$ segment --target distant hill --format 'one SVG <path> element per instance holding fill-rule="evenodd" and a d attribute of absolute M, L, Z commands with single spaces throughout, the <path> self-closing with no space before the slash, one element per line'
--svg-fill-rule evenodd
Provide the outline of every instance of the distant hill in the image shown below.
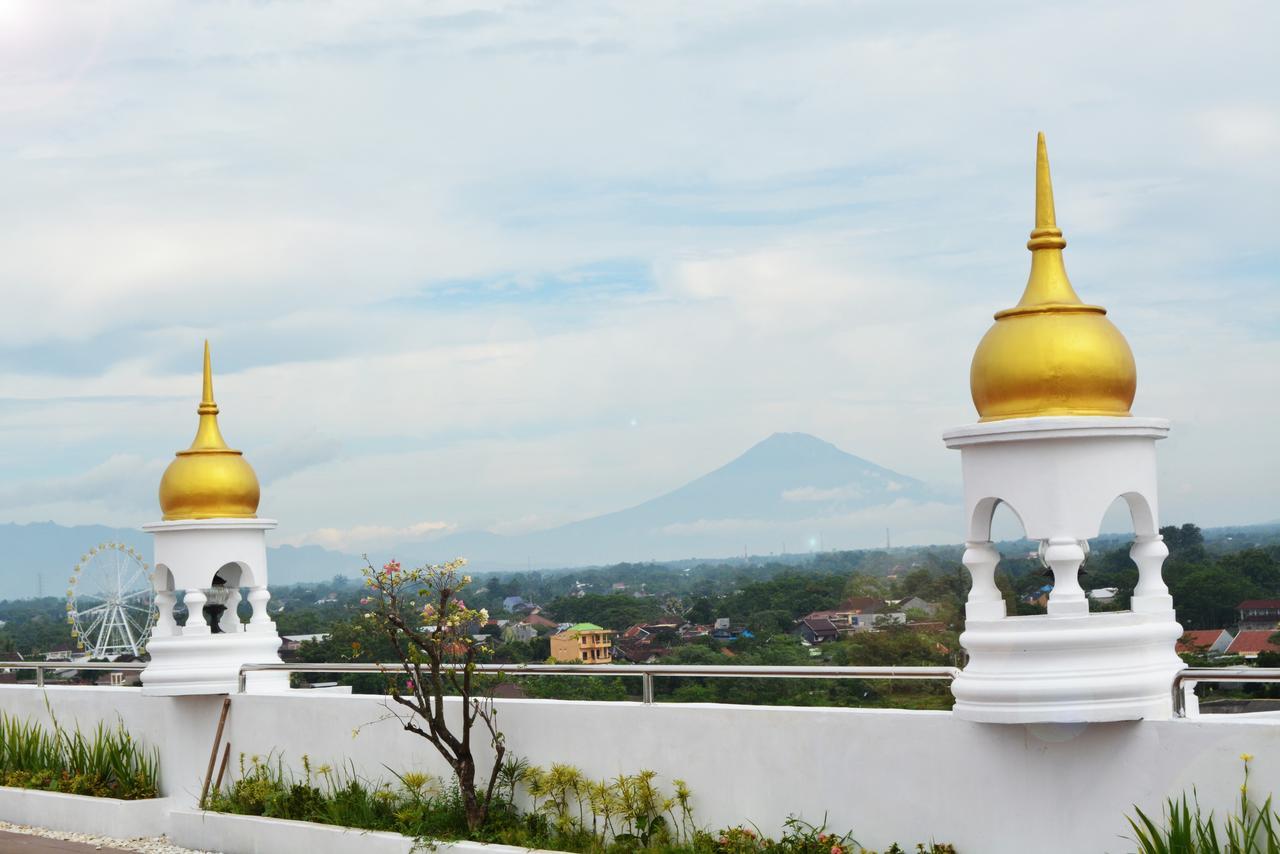
<path fill-rule="evenodd" d="M 675 490 L 633 507 L 538 532 L 511 536 L 464 532 L 433 540 L 403 543 L 394 552 L 404 560 L 439 560 L 465 554 L 477 569 L 572 566 L 635 560 L 719 557 L 747 551 L 759 554 L 883 545 L 888 527 L 907 542 L 933 541 L 955 526 L 958 497 L 933 488 L 920 481 L 845 452 L 830 443 L 804 433 L 777 433 L 757 444 L 727 464 Z"/>
<path fill-rule="evenodd" d="M 679 488 L 633 507 L 538 532 L 507 536 L 480 531 L 399 544 L 372 556 L 378 562 L 391 555 L 413 563 L 467 556 L 475 571 L 573 567 L 649 560 L 686 562 L 693 558 L 715 560 L 734 556 L 782 554 L 793 560 L 813 550 L 882 548 L 889 527 L 895 545 L 932 543 L 958 546 L 961 518 L 958 496 L 845 452 L 824 440 L 802 433 L 778 433 L 757 444 L 727 464 Z M 121 541 L 150 556 L 151 538 L 141 531 L 89 525 L 69 527 L 48 523 L 0 524 L 0 599 L 62 594 L 77 558 L 94 545 L 106 541 Z M 269 548 L 272 585 L 325 580 L 340 574 L 358 576 L 360 558 L 314 546 Z M 1219 551 L 1280 543 L 1280 525 L 1270 524 L 1205 529 L 1206 541 Z M 1001 543 L 1005 552 L 1031 551 L 1034 545 L 1024 540 Z M 1123 542 L 1124 534 L 1104 534 L 1099 542 Z"/>
<path fill-rule="evenodd" d="M 66 526 L 45 522 L 25 524 L 0 524 L 0 599 L 23 598 L 38 595 L 63 595 L 75 564 L 88 549 L 107 541 L 123 542 L 149 557 L 152 550 L 151 536 L 139 530 L 114 528 L 96 525 Z M 297 547 L 282 546 L 269 549 L 270 578 L 274 585 L 329 578 L 341 573 L 356 578 L 360 564 L 358 558 L 314 546 Z"/>

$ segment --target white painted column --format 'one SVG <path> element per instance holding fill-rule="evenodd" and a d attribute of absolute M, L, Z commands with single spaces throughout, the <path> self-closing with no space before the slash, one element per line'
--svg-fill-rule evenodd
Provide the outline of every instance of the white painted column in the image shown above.
<path fill-rule="evenodd" d="M 1137 536 L 1130 552 L 1130 556 L 1138 568 L 1138 581 L 1131 599 L 1131 610 L 1138 612 L 1169 612 L 1173 610 L 1172 598 L 1162 577 L 1162 566 L 1169 553 L 1161 535 Z"/>
<path fill-rule="evenodd" d="M 267 613 L 267 604 L 270 598 L 269 590 L 265 587 L 252 587 L 249 592 L 248 599 L 252 607 L 252 615 L 247 629 L 251 632 L 275 632 L 275 627 Z"/>
<path fill-rule="evenodd" d="M 219 627 L 224 634 L 235 634 L 243 631 L 243 626 L 238 616 L 237 609 L 242 597 L 238 588 L 232 588 L 229 592 L 225 604 L 225 609 L 219 621 Z"/>
<path fill-rule="evenodd" d="M 203 589 L 195 588 L 185 591 L 184 601 L 188 612 L 188 616 L 185 625 L 182 630 L 182 635 L 206 635 L 212 633 L 202 609 L 207 602 L 207 596 Z"/>
<path fill-rule="evenodd" d="M 1043 558 L 1054 573 L 1054 586 L 1049 598 L 1047 611 L 1050 616 L 1076 616 L 1088 614 L 1088 600 L 1078 580 L 1078 571 L 1086 556 L 1080 542 L 1073 538 L 1061 538 L 1055 537 L 1048 539 Z"/>
<path fill-rule="evenodd" d="M 1002 596 L 994 580 L 994 574 L 1000 559 L 1000 555 L 991 542 L 968 542 L 961 561 L 971 575 L 972 585 L 965 607 L 966 620 L 999 620 L 1006 616 L 1006 607 Z"/>
<path fill-rule="evenodd" d="M 156 623 L 152 630 L 152 637 L 169 637 L 179 635 L 179 630 L 173 614 L 176 603 L 176 593 L 172 591 L 158 591 L 155 596 L 155 603 L 158 612 Z"/>

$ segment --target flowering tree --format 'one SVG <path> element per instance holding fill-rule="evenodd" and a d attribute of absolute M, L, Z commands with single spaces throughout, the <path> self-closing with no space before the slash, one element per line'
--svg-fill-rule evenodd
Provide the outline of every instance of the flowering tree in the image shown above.
<path fill-rule="evenodd" d="M 395 560 L 376 570 L 366 559 L 365 582 L 371 594 L 360 601 L 370 609 L 364 615 L 384 633 L 405 676 L 404 686 L 393 680 L 390 695 L 393 701 L 414 713 L 400 720 L 405 730 L 427 739 L 450 765 L 457 780 L 469 828 L 473 830 L 485 823 L 505 751 L 504 740 L 496 725 L 496 711 L 488 697 L 476 697 L 475 670 L 482 648 L 472 635 L 489 620 L 486 609 L 470 610 L 458 594 L 471 583 L 471 577 L 459 573 L 466 560 L 405 570 Z M 483 793 L 477 790 L 472 732 L 480 721 L 496 756 Z M 449 714 L 445 702 L 446 695 L 460 696 L 461 718 Z"/>

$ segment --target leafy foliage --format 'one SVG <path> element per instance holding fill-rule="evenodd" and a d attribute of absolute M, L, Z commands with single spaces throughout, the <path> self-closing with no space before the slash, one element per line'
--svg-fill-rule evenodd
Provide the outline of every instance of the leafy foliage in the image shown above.
<path fill-rule="evenodd" d="M 1241 786 L 1237 810 L 1218 822 L 1212 812 L 1204 814 L 1195 793 L 1189 803 L 1185 792 L 1180 798 L 1169 798 L 1164 806 L 1162 819 L 1159 823 L 1135 805 L 1136 818 L 1127 819 L 1133 831 L 1138 854 L 1280 854 L 1280 815 L 1273 811 L 1270 795 L 1259 807 L 1250 800 L 1248 785 L 1251 755 L 1245 754 L 1241 756 L 1244 766 L 1244 781 Z"/>
<path fill-rule="evenodd" d="M 54 717 L 52 731 L 35 722 L 25 722 L 0 710 L 0 785 L 131 800 L 158 797 L 158 751 L 144 749 L 125 729 L 122 722 L 112 729 L 102 722 L 87 736 L 77 728 L 71 732 L 62 728 Z"/>
<path fill-rule="evenodd" d="M 791 816 L 777 841 L 741 825 L 711 833 L 699 828 L 694 819 L 691 791 L 682 780 L 673 780 L 670 792 L 658 783 L 655 772 L 644 771 L 607 780 L 592 780 L 574 766 L 555 764 L 544 770 L 518 758 L 509 758 L 499 766 L 488 820 L 481 828 L 468 825 L 466 809 L 456 784 L 446 788 L 438 778 L 414 772 L 395 774 L 395 784 L 362 779 L 352 768 L 336 770 L 326 764 L 313 769 L 308 757 L 303 757 L 304 776 L 298 780 L 277 757 L 240 756 L 240 777 L 211 796 L 210 809 L 223 812 L 318 822 L 370 830 L 393 831 L 418 838 L 421 847 L 429 847 L 433 841 L 462 839 L 532 848 L 596 854 L 632 852 L 659 854 L 875 854 L 859 847 L 850 833 L 836 834 Z M 956 854 L 952 846 L 932 843 L 915 847 L 920 854 Z M 523 812 L 514 805 L 522 789 L 531 808 Z M 896 844 L 884 854 L 906 854 Z"/>
<path fill-rule="evenodd" d="M 371 594 L 361 602 L 371 607 L 365 616 L 379 629 L 406 679 L 389 681 L 390 698 L 412 714 L 400 721 L 404 729 L 428 741 L 453 770 L 469 828 L 473 830 L 485 823 L 505 751 L 504 740 L 496 725 L 497 712 L 488 698 L 482 699 L 476 677 L 476 662 L 485 650 L 474 633 L 489 620 L 486 609 L 469 609 L 459 594 L 471 584 L 472 578 L 459 572 L 466 562 L 461 560 L 405 570 L 394 560 L 377 570 L 369 563 L 364 571 L 365 583 Z M 484 789 L 477 790 L 476 763 L 472 749 L 472 732 L 478 721 L 484 726 L 497 759 Z M 457 733 L 446 709 L 445 696 L 451 694 L 461 698 L 461 726 Z"/>

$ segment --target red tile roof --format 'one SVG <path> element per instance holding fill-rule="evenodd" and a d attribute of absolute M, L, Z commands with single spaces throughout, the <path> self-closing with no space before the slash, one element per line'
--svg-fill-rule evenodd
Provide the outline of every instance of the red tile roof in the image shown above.
<path fill-rule="evenodd" d="M 1270 637 L 1277 633 L 1273 630 L 1251 630 L 1240 632 L 1232 642 L 1228 650 L 1228 654 L 1250 655 L 1262 652 L 1280 652 L 1280 645 L 1274 644 L 1269 641 Z"/>
<path fill-rule="evenodd" d="M 1240 610 L 1247 609 L 1280 609 L 1280 599 L 1257 599 L 1253 600 L 1245 600 L 1236 607 Z"/>
<path fill-rule="evenodd" d="M 1219 639 L 1224 629 L 1213 629 L 1211 630 L 1190 630 L 1185 632 L 1177 643 L 1177 653 L 1192 653 L 1201 651 L 1210 647 Z"/>

